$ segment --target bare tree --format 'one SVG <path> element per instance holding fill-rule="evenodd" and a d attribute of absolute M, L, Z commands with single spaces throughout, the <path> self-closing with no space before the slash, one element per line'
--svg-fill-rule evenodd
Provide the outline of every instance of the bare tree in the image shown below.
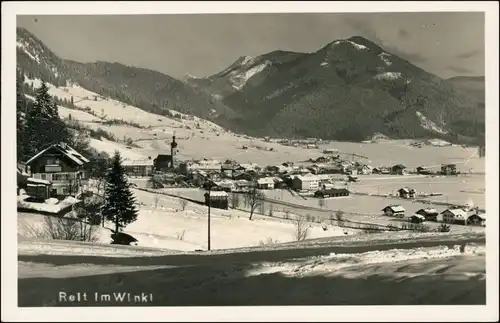
<path fill-rule="evenodd" d="M 299 215 L 295 221 L 295 236 L 296 241 L 302 241 L 306 239 L 308 235 L 309 226 L 307 222 L 305 217 Z"/>
<path fill-rule="evenodd" d="M 188 201 L 183 199 L 179 199 L 179 203 L 181 207 L 181 210 L 184 211 L 185 211 L 186 207 L 187 207 Z"/>
<path fill-rule="evenodd" d="M 258 190 L 254 187 L 249 190 L 245 193 L 245 203 L 250 209 L 250 213 L 249 220 L 251 220 L 255 210 L 262 205 L 263 205 L 264 199 L 265 197 L 263 193 Z"/>
<path fill-rule="evenodd" d="M 239 194 L 235 193 L 232 193 L 231 196 L 231 206 L 234 210 L 235 209 L 240 206 L 240 199 Z"/>
<path fill-rule="evenodd" d="M 335 212 L 335 217 L 337 221 L 337 223 L 339 226 L 343 226 L 345 222 L 344 223 L 345 219 L 344 216 L 344 212 L 340 210 L 339 210 Z"/>
<path fill-rule="evenodd" d="M 319 200 L 318 198 L 318 204 L 320 208 L 324 208 L 326 205 L 326 200 L 324 198 L 320 198 Z"/>

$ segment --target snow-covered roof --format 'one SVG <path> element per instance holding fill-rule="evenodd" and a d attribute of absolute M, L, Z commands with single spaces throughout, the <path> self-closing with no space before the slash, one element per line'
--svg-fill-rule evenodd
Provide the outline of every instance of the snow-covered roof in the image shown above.
<path fill-rule="evenodd" d="M 41 179 L 29 178 L 27 179 L 28 183 L 35 184 L 50 185 L 51 183 L 50 181 Z"/>
<path fill-rule="evenodd" d="M 424 208 L 426 209 L 421 209 L 416 212 L 420 212 L 422 211 L 428 214 L 437 214 L 439 213 L 436 209 L 432 208 Z"/>
<path fill-rule="evenodd" d="M 122 161 L 122 165 L 125 166 L 153 166 L 153 161 L 149 159 L 139 160 L 135 160 L 125 159 Z"/>
<path fill-rule="evenodd" d="M 224 191 L 211 191 L 210 194 L 211 197 L 226 197 L 229 195 Z"/>
<path fill-rule="evenodd" d="M 421 219 L 425 219 L 426 218 L 422 215 L 418 214 L 413 214 L 412 217 L 416 217 Z"/>
<path fill-rule="evenodd" d="M 467 212 L 462 209 L 448 209 L 444 211 L 443 210 L 442 214 L 446 213 L 450 213 L 455 217 L 459 217 L 466 218 L 467 216 Z"/>
<path fill-rule="evenodd" d="M 398 205 L 394 205 L 392 206 L 387 206 L 387 207 L 382 210 L 384 210 L 388 208 L 394 212 L 405 212 L 405 210 L 402 206 Z"/>
<path fill-rule="evenodd" d="M 89 162 L 89 160 L 71 147 L 65 143 L 56 143 L 58 144 L 53 144 L 46 148 L 41 151 L 27 161 L 26 164 L 27 165 L 37 159 L 50 149 L 55 148 L 61 152 L 77 164 L 81 166 Z"/>
<path fill-rule="evenodd" d="M 313 175 L 306 176 L 298 175 L 294 177 L 296 178 L 302 181 L 302 182 L 307 181 L 318 181 L 320 180 L 317 176 Z"/>

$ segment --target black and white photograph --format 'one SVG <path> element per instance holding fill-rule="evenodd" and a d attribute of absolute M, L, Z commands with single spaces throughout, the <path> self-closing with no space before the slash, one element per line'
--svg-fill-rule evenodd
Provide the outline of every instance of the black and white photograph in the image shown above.
<path fill-rule="evenodd" d="M 2 3 L 2 285 L 3 320 L 131 320 L 387 320 L 498 320 L 498 2 L 264 2 L 24 2 Z M 220 311 L 191 317 L 201 307 Z M 167 314 L 174 309 L 185 314 Z"/>

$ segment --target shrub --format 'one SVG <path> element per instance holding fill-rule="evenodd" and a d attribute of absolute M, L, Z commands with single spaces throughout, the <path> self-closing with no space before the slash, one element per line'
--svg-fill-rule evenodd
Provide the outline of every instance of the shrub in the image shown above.
<path fill-rule="evenodd" d="M 278 240 L 274 240 L 271 238 L 267 238 L 266 241 L 259 241 L 259 246 L 263 247 L 267 246 L 271 246 L 279 243 L 279 241 Z"/>
<path fill-rule="evenodd" d="M 182 240 L 180 241 L 184 240 L 185 235 L 186 231 L 187 230 L 182 230 L 181 232 L 177 232 L 176 235 L 176 239 L 178 240 Z"/>
<path fill-rule="evenodd" d="M 29 236 L 42 239 L 65 240 L 95 242 L 99 241 L 97 230 L 91 225 L 82 221 L 78 221 L 77 219 L 61 218 L 57 217 L 45 216 L 42 227 L 34 227 L 25 223 L 24 225 L 25 233 Z"/>
<path fill-rule="evenodd" d="M 445 223 L 443 223 L 437 228 L 437 232 L 450 232 L 451 228 L 449 227 L 451 226 Z"/>
<path fill-rule="evenodd" d="M 186 207 L 187 207 L 188 201 L 183 199 L 180 199 L 179 202 L 182 211 L 185 211 Z"/>

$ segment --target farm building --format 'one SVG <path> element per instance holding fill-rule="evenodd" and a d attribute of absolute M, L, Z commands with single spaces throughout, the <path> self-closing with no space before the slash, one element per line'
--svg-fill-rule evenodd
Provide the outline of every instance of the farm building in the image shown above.
<path fill-rule="evenodd" d="M 410 188 L 405 187 L 398 190 L 399 197 L 402 198 L 408 199 L 416 197 L 415 196 L 415 190 Z"/>
<path fill-rule="evenodd" d="M 349 196 L 349 192 L 347 189 L 343 188 L 329 188 L 331 189 L 327 189 L 316 191 L 314 194 L 315 197 L 319 198 L 338 197 Z"/>
<path fill-rule="evenodd" d="M 235 180 L 244 180 L 249 181 L 253 180 L 253 177 L 255 177 L 251 174 L 250 173 L 237 171 L 237 172 L 234 173 L 233 178 Z"/>
<path fill-rule="evenodd" d="M 50 193 L 51 197 L 74 195 L 81 193 L 86 180 L 84 169 L 89 160 L 65 143 L 61 143 L 53 144 L 44 149 L 28 160 L 25 164 L 28 169 L 27 172 L 33 178 L 51 182 Z"/>
<path fill-rule="evenodd" d="M 441 174 L 444 175 L 456 175 L 458 174 L 456 164 L 443 164 L 441 167 Z"/>
<path fill-rule="evenodd" d="M 405 210 L 402 206 L 398 205 L 392 205 L 388 206 L 381 210 L 383 211 L 385 215 L 390 216 L 404 217 L 405 211 Z"/>
<path fill-rule="evenodd" d="M 437 221 L 437 216 L 438 218 L 439 212 L 435 209 L 431 208 L 427 208 L 425 209 L 421 209 L 416 212 L 416 214 L 418 214 L 424 216 L 427 221 Z"/>
<path fill-rule="evenodd" d="M 257 180 L 257 185 L 258 189 L 274 189 L 274 187 L 275 183 L 273 178 L 271 177 L 265 177 Z"/>
<path fill-rule="evenodd" d="M 232 181 L 225 180 L 221 181 L 212 183 L 214 184 L 214 187 L 216 187 L 222 191 L 229 192 L 230 192 L 236 189 L 236 186 L 234 182 Z"/>
<path fill-rule="evenodd" d="M 303 176 L 299 175 L 300 176 L 295 176 L 292 180 L 292 187 L 297 190 L 317 190 L 319 187 L 319 179 L 317 176 L 311 175 L 307 176 Z"/>
<path fill-rule="evenodd" d="M 424 167 L 422 166 L 420 166 L 416 168 L 417 173 L 423 175 L 430 175 L 431 173 L 431 171 Z"/>
<path fill-rule="evenodd" d="M 391 169 L 391 173 L 397 175 L 403 175 L 407 174 L 407 167 L 401 164 L 396 164 L 398 165 L 394 165 Z"/>
<path fill-rule="evenodd" d="M 467 216 L 467 212 L 462 209 L 458 208 L 454 208 L 452 209 L 448 209 L 442 212 L 441 213 L 441 214 L 443 218 L 443 222 L 447 223 L 456 224 L 466 224 Z"/>
<path fill-rule="evenodd" d="M 139 160 L 129 160 L 125 159 L 122 163 L 123 166 L 127 175 L 130 176 L 137 176 L 142 177 L 149 176 L 152 174 L 153 166 L 153 162 L 151 159 Z"/>
<path fill-rule="evenodd" d="M 421 223 L 425 221 L 426 220 L 424 216 L 419 214 L 416 214 L 412 215 L 409 219 L 410 222 L 415 223 Z"/>
<path fill-rule="evenodd" d="M 205 198 L 205 205 L 216 208 L 228 210 L 228 195 L 226 192 L 222 191 L 211 191 L 210 193 L 208 192 L 204 194 Z"/>
<path fill-rule="evenodd" d="M 476 214 L 469 215 L 467 219 L 467 224 L 472 225 L 478 225 L 485 226 L 486 216 L 484 213 L 474 213 Z"/>
<path fill-rule="evenodd" d="M 37 199 L 44 200 L 49 199 L 51 196 L 52 185 L 51 181 L 32 178 L 28 178 L 27 183 L 25 188 L 26 194 L 33 197 Z"/>
<path fill-rule="evenodd" d="M 330 149 L 325 149 L 323 150 L 323 154 L 335 154 L 339 152 L 339 150 L 337 149 L 332 148 Z"/>
<path fill-rule="evenodd" d="M 358 173 L 364 175 L 369 175 L 373 173 L 373 167 L 372 167 L 368 165 L 362 165 L 357 168 Z"/>

